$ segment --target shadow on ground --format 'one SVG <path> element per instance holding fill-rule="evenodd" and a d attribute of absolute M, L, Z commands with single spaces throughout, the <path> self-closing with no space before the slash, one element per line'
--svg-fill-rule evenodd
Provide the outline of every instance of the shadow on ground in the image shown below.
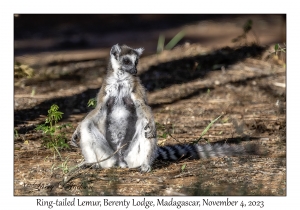
<path fill-rule="evenodd" d="M 244 46 L 234 49 L 236 48 L 225 47 L 206 55 L 200 55 L 192 57 L 175 60 L 168 62 L 159 64 L 155 66 L 151 66 L 148 71 L 140 75 L 142 82 L 148 91 L 151 91 L 159 89 L 165 88 L 174 84 L 180 84 L 184 83 L 200 78 L 204 79 L 206 74 L 210 71 L 215 70 L 221 70 L 222 67 L 226 68 L 230 65 L 240 62 L 247 58 L 254 57 L 259 57 L 265 49 L 265 48 L 254 44 L 250 46 Z"/>

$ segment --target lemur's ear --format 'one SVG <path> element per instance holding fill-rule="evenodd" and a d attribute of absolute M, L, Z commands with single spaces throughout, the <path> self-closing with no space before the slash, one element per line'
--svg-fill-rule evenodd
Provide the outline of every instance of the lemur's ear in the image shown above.
<path fill-rule="evenodd" d="M 136 51 L 134 52 L 138 52 L 136 53 L 140 56 L 144 50 L 144 48 L 139 48 L 134 50 Z"/>
<path fill-rule="evenodd" d="M 117 44 L 113 46 L 112 47 L 110 52 L 110 56 L 114 56 L 114 57 L 117 61 L 119 58 L 119 57 L 121 50 L 120 46 Z"/>

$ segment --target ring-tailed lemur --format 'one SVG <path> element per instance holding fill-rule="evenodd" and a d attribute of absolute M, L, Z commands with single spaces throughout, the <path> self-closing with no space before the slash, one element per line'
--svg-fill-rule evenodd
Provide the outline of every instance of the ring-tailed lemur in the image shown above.
<path fill-rule="evenodd" d="M 212 157 L 217 156 L 232 156 L 244 154 L 245 150 L 242 146 L 236 145 L 231 146 L 226 144 L 222 145 L 203 145 L 195 144 L 157 147 L 157 143 L 155 122 L 150 108 L 147 103 L 145 90 L 136 74 L 139 58 L 143 51 L 143 48 L 133 49 L 125 45 L 121 46 L 117 44 L 112 47 L 110 53 L 110 60 L 108 64 L 107 75 L 97 96 L 97 106 L 85 118 L 78 126 L 72 137 L 73 144 L 80 134 L 80 146 L 85 160 L 81 165 L 92 163 L 96 163 L 96 167 L 109 168 L 115 166 L 134 168 L 140 167 L 141 172 L 147 172 L 151 170 L 151 165 L 155 159 L 172 160 L 176 160 L 180 158 L 190 158 L 195 159 Z"/>

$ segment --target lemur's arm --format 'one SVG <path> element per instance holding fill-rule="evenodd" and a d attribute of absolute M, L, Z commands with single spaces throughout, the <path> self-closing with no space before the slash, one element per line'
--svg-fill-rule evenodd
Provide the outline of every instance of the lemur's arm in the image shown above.
<path fill-rule="evenodd" d="M 156 132 L 155 121 L 152 112 L 151 108 L 148 106 L 147 101 L 146 92 L 144 88 L 138 78 L 136 78 L 136 79 L 132 94 L 132 99 L 136 107 L 137 115 L 138 113 L 139 118 L 143 118 L 145 120 L 145 124 L 144 129 L 146 130 L 145 135 L 146 138 L 155 138 L 156 136 Z"/>

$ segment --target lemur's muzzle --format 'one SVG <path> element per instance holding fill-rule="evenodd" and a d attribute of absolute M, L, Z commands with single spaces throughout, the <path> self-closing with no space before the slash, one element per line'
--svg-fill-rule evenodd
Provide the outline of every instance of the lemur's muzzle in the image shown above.
<path fill-rule="evenodd" d="M 137 70 L 134 66 L 134 68 L 126 69 L 122 69 L 125 71 L 133 75 L 136 75 L 137 74 Z"/>

